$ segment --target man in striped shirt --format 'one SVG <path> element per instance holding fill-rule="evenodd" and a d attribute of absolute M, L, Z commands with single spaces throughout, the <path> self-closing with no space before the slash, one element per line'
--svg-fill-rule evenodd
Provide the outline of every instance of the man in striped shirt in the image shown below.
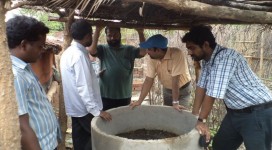
<path fill-rule="evenodd" d="M 16 97 L 18 102 L 18 108 L 20 127 L 22 136 L 21 141 L 22 149 L 29 150 L 52 150 L 56 149 L 58 142 L 58 133 L 60 133 L 58 122 L 51 105 L 47 98 L 46 94 L 38 80 L 38 79 L 34 74 L 29 63 L 35 62 L 40 56 L 42 50 L 45 43 L 46 35 L 49 31 L 49 30 L 43 23 L 36 20 L 36 19 L 24 16 L 17 16 L 11 19 L 7 23 L 6 32 L 8 40 L 8 46 L 10 50 L 12 63 L 12 67 L 14 75 L 14 84 L 16 93 Z"/>
<path fill-rule="evenodd" d="M 194 60 L 198 61 L 202 60 L 202 70 L 200 78 L 197 85 L 195 99 L 193 107 L 193 114 L 199 115 L 196 127 L 200 134 L 206 135 L 206 141 L 209 141 L 210 137 L 210 133 L 206 121 L 214 103 L 215 99 L 223 99 L 227 109 L 227 113 L 222 122 L 220 128 L 214 138 L 213 145 L 213 150 L 236 150 L 243 141 L 247 150 L 271 150 L 272 124 L 272 96 L 271 92 L 252 71 L 243 56 L 233 49 L 225 48 L 217 44 L 210 28 L 202 25 L 191 28 L 189 32 L 185 34 L 182 40 L 188 49 L 188 53 Z"/>

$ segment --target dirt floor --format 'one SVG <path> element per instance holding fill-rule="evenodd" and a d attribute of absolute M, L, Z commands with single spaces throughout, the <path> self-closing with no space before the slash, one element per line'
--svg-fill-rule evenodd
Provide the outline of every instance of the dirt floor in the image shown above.
<path fill-rule="evenodd" d="M 159 130 L 154 130 L 138 129 L 140 130 L 130 131 L 131 132 L 117 134 L 116 136 L 118 136 L 130 139 L 137 139 L 146 140 L 161 139 L 175 137 L 179 136 L 177 135 L 176 134 L 165 131 Z"/>

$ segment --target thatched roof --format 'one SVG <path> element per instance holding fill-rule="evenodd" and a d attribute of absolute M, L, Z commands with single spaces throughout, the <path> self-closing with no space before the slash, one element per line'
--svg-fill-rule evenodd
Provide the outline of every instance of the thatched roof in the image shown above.
<path fill-rule="evenodd" d="M 60 15 L 60 20 L 62 20 L 69 16 L 75 9 L 77 15 L 92 20 L 95 25 L 98 19 L 101 19 L 105 21 L 114 21 L 116 25 L 123 27 L 134 27 L 157 28 L 162 28 L 166 29 L 175 28 L 181 29 L 190 27 L 191 25 L 203 23 L 212 24 L 272 24 L 272 1 L 252 0 L 194 0 L 196 1 L 188 0 L 38 0 L 32 1 L 27 0 L 25 7 L 30 6 L 45 6 L 46 10 L 54 11 Z M 102 23 L 108 24 L 108 22 L 100 22 L 97 23 Z M 61 8 L 66 11 L 60 11 Z"/>

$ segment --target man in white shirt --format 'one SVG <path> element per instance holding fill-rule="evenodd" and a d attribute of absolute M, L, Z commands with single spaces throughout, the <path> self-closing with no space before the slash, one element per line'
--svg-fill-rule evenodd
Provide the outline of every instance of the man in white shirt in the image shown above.
<path fill-rule="evenodd" d="M 94 116 L 99 116 L 103 119 L 109 121 L 111 120 L 111 116 L 109 113 L 102 111 L 102 102 L 97 78 L 88 55 L 88 51 L 84 47 L 90 46 L 92 42 L 92 29 L 90 24 L 85 20 L 76 20 L 71 26 L 70 32 L 72 36 L 73 40 L 70 47 L 65 50 L 61 57 L 60 65 L 62 78 L 64 98 L 65 102 L 65 106 L 67 115 L 72 117 L 72 138 L 73 142 L 74 150 L 91 150 L 91 136 L 90 125 L 91 121 Z"/>

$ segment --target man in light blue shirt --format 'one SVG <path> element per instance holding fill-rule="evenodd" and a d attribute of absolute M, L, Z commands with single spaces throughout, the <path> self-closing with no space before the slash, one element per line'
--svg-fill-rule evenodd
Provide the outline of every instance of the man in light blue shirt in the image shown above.
<path fill-rule="evenodd" d="M 88 52 L 85 47 L 92 45 L 92 29 L 90 24 L 85 20 L 76 20 L 71 26 L 70 32 L 73 38 L 73 40 L 70 47 L 65 50 L 61 57 L 60 65 L 62 78 L 65 106 L 67 115 L 72 117 L 72 138 L 73 142 L 74 150 L 92 150 L 91 141 L 91 134 L 90 125 L 91 121 L 94 116 L 99 116 L 108 121 L 112 120 L 111 119 L 111 115 L 103 110 L 102 103 L 98 81 L 90 59 L 89 58 Z"/>
<path fill-rule="evenodd" d="M 227 113 L 223 120 L 219 129 L 214 138 L 213 145 L 213 150 L 237 150 L 243 141 L 247 150 L 271 150 L 272 130 L 272 96 L 271 92 L 254 73 L 250 68 L 245 59 L 242 55 L 233 49 L 225 48 L 217 44 L 213 35 L 209 27 L 201 25 L 191 28 L 189 32 L 185 34 L 182 40 L 188 49 L 188 53 L 194 60 L 198 61 L 202 60 L 202 72 L 196 88 L 196 96 L 193 107 L 193 114 L 199 115 L 198 121 L 196 127 L 200 134 L 206 135 L 207 142 L 210 138 L 210 133 L 207 125 L 206 124 L 206 120 L 212 108 L 215 99 L 223 99 L 227 109 Z"/>
<path fill-rule="evenodd" d="M 21 141 L 22 149 L 29 150 L 35 149 L 36 150 L 55 150 L 58 144 L 58 140 L 57 136 L 60 130 L 59 127 L 58 122 L 51 105 L 47 98 L 46 94 L 38 80 L 38 79 L 34 74 L 29 63 L 33 63 L 39 58 L 44 45 L 45 45 L 46 34 L 50 31 L 43 23 L 36 20 L 36 19 L 24 16 L 17 16 L 11 19 L 7 22 L 6 31 L 7 36 L 8 40 L 8 46 L 10 50 L 12 63 L 12 67 L 15 79 L 14 78 L 14 83 L 18 105 L 19 117 L 21 133 L 22 134 Z"/>

